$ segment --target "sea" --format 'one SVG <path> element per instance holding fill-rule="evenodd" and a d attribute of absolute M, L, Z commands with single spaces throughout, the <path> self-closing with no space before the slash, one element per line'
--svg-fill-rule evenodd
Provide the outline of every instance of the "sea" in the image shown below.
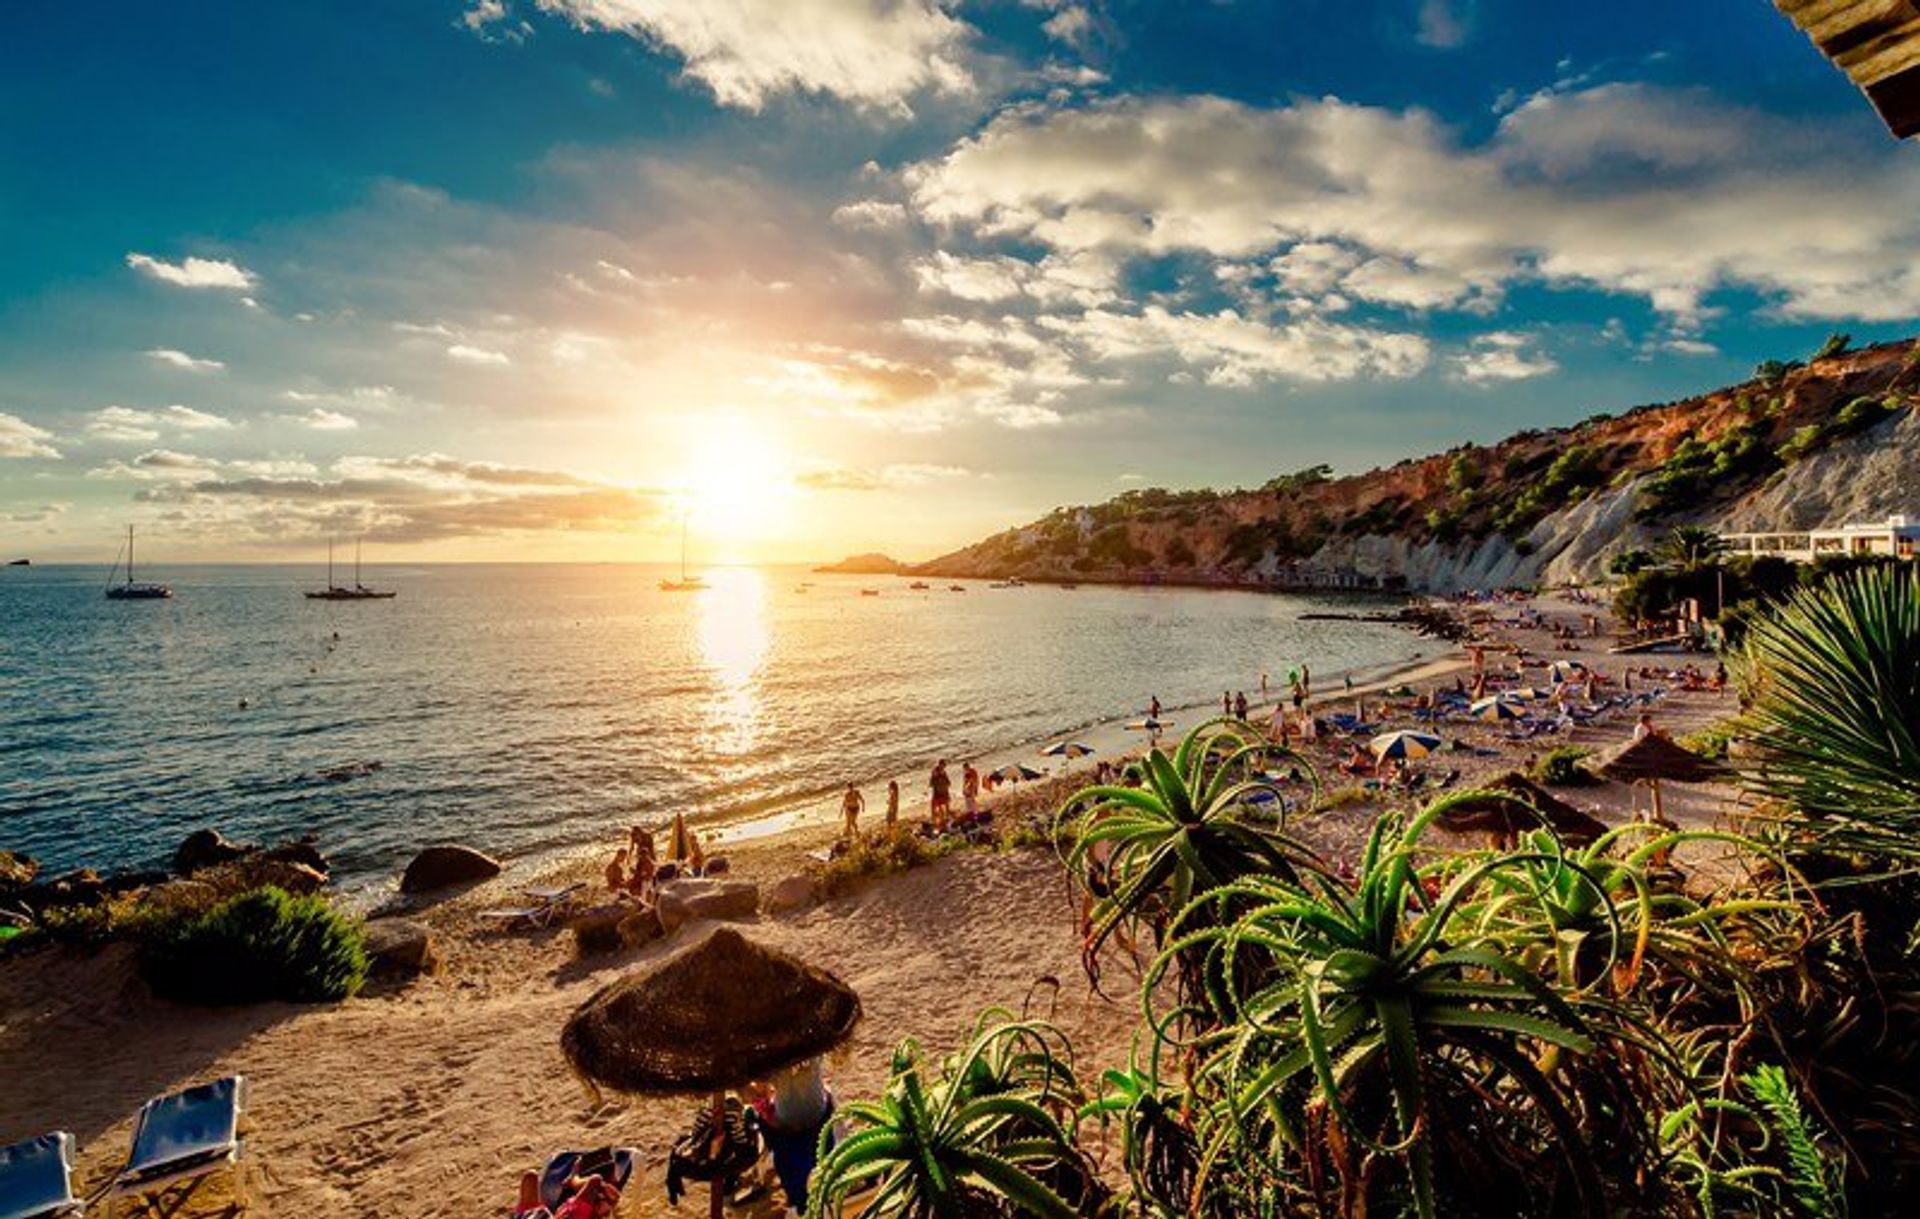
<path fill-rule="evenodd" d="M 1423 642 L 1397 627 L 1301 617 L 1378 605 L 1354 599 L 1171 587 L 993 587 L 979 580 L 912 591 L 906 578 L 812 574 L 804 567 L 717 568 L 706 591 L 662 591 L 663 567 L 611 565 L 397 565 L 367 572 L 367 583 L 398 592 L 393 600 L 344 603 L 304 599 L 325 577 L 315 565 L 181 566 L 142 572 L 175 588 L 170 601 L 108 601 L 104 566 L 0 567 L 0 846 L 38 857 L 45 871 L 162 867 L 185 834 L 209 826 L 236 840 L 270 843 L 313 832 L 348 889 L 377 890 L 425 843 L 461 841 L 523 865 L 592 849 L 635 824 L 662 824 L 678 812 L 731 833 L 835 815 L 845 783 L 865 784 L 876 809 L 886 779 L 900 777 L 909 807 L 924 799 L 924 774 L 935 758 L 1021 758 L 1050 769 L 1041 746 L 1078 735 L 1109 742 L 1157 696 L 1174 719 L 1196 722 L 1230 689 L 1256 698 L 1263 671 L 1279 693 L 1289 667 L 1309 663 L 1317 685 L 1413 658 Z"/>

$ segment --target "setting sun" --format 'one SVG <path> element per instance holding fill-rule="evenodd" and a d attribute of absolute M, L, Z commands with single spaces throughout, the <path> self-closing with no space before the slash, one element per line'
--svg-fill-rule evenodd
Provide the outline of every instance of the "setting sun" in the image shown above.
<path fill-rule="evenodd" d="M 693 449 L 682 476 L 675 481 L 692 530 L 700 537 L 720 541 L 743 542 L 767 539 L 783 525 L 782 509 L 795 495 L 790 465 L 774 442 L 747 433 L 745 423 L 725 437 L 703 440 Z"/>

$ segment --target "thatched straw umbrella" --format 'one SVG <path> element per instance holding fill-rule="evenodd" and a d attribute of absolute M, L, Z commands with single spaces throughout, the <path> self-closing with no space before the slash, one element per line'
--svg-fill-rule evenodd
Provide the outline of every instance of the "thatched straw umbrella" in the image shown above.
<path fill-rule="evenodd" d="M 593 1086 L 646 1095 L 711 1095 L 718 1131 L 726 1091 L 828 1052 L 847 1041 L 862 1012 L 857 994 L 831 974 L 751 941 L 732 928 L 722 927 L 700 942 L 603 987 L 570 1016 L 560 1040 L 569 1064 Z M 722 1215 L 722 1183 L 713 1181 L 710 1215 Z"/>
<path fill-rule="evenodd" d="M 1489 793 L 1480 797 L 1471 791 L 1439 817 L 1441 827 L 1457 833 L 1478 832 L 1489 833 L 1501 846 L 1511 846 L 1521 832 L 1545 823 L 1566 843 L 1577 846 L 1589 844 L 1606 831 L 1604 824 L 1559 798 L 1517 770 L 1475 785 L 1476 791 Z M 1518 800 L 1538 813 L 1536 818 L 1513 802 Z"/>
<path fill-rule="evenodd" d="M 1663 735 L 1653 733 L 1639 738 L 1603 756 L 1593 769 L 1606 778 L 1632 783 L 1645 783 L 1650 787 L 1653 819 L 1658 823 L 1666 824 L 1660 796 L 1660 784 L 1663 780 L 1688 783 L 1707 782 L 1725 775 L 1725 768 L 1682 747 Z"/>

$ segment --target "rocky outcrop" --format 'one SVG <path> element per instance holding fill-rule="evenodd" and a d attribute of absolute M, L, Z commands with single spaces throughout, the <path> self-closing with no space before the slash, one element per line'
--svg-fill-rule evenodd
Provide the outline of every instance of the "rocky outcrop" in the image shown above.
<path fill-rule="evenodd" d="M 797 873 L 784 878 L 772 886 L 765 899 L 764 909 L 767 914 L 781 914 L 811 907 L 819 901 L 818 885 L 813 877 L 805 873 Z"/>
<path fill-rule="evenodd" d="M 401 918 L 377 918 L 363 925 L 363 944 L 372 974 L 377 977 L 409 978 L 438 969 L 441 958 L 432 930 L 425 924 Z"/>
<path fill-rule="evenodd" d="M 500 874 L 502 866 L 498 861 L 475 849 L 460 845 L 436 845 L 421 850 L 408 865 L 399 884 L 402 894 L 419 894 L 487 880 Z"/>
<path fill-rule="evenodd" d="M 657 907 L 659 920 L 664 931 L 670 935 L 685 923 L 700 919 L 723 921 L 750 920 L 757 915 L 759 908 L 759 889 L 753 882 L 699 878 L 689 878 L 670 882 L 660 886 Z"/>
<path fill-rule="evenodd" d="M 836 563 L 824 565 L 814 568 L 818 573 L 871 575 L 878 574 L 898 574 L 908 570 L 908 566 L 884 554 L 874 552 L 849 556 Z"/>
<path fill-rule="evenodd" d="M 8 897 L 32 883 L 39 871 L 39 863 L 30 856 L 6 850 L 0 850 L 0 898 Z"/>
<path fill-rule="evenodd" d="M 257 850 L 257 848 L 232 842 L 215 829 L 203 828 L 188 835 L 176 849 L 172 859 L 172 870 L 176 875 L 187 877 L 200 870 L 233 862 Z"/>

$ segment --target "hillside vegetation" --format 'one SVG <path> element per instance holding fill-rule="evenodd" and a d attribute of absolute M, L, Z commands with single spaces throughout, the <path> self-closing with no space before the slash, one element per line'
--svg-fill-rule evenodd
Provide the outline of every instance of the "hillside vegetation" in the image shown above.
<path fill-rule="evenodd" d="M 1226 491 L 1139 489 L 1097 505 L 1066 507 L 921 566 L 925 574 L 1081 580 L 1161 580 L 1203 583 L 1279 582 L 1345 569 L 1418 585 L 1447 585 L 1451 569 L 1525 574 L 1567 546 L 1554 518 L 1620 534 L 1619 543 L 1684 522 L 1715 521 L 1798 465 L 1909 411 L 1920 392 L 1920 342 L 1906 341 L 1852 350 L 1838 334 L 1806 363 L 1766 362 L 1744 383 L 1690 398 L 1591 417 L 1572 427 L 1524 431 L 1492 445 L 1469 445 L 1359 474 L 1336 477 L 1325 465 L 1278 475 L 1259 488 Z M 1608 549 L 1588 537 L 1581 562 L 1595 568 Z"/>

